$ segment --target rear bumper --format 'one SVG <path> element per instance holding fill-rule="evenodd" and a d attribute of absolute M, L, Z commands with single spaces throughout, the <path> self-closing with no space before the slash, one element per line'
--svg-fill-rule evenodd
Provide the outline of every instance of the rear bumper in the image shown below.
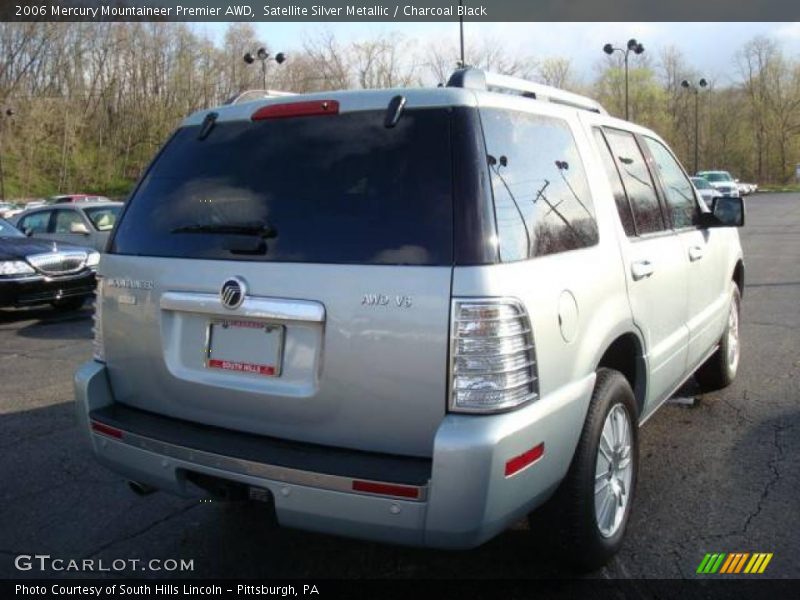
<path fill-rule="evenodd" d="M 239 435 L 218 430 L 196 433 L 198 427 L 151 415 L 152 428 L 125 416 L 126 409 L 115 403 L 103 363 L 89 362 L 75 374 L 77 417 L 98 462 L 123 476 L 186 497 L 200 493 L 187 479 L 187 473 L 198 473 L 269 490 L 274 500 L 277 519 L 281 525 L 345 536 L 403 544 L 448 548 L 472 548 L 490 539 L 546 500 L 560 483 L 571 461 L 594 383 L 594 374 L 513 413 L 487 416 L 447 415 L 436 434 L 432 459 L 413 459 L 361 453 L 332 449 L 328 452 L 342 455 L 342 460 L 308 462 L 309 450 L 293 455 L 280 452 L 264 438 L 272 458 L 258 455 L 266 445 L 243 439 L 232 448 L 225 436 Z M 416 498 L 371 493 L 352 489 L 354 480 L 364 480 L 420 490 Z M 530 466 L 509 477 L 504 476 L 507 461 L 543 443 L 545 454 Z M 122 431 L 121 438 L 92 428 L 93 421 Z"/>
<path fill-rule="evenodd" d="M 87 297 L 94 293 L 96 283 L 95 272 L 88 270 L 76 275 L 51 278 L 38 275 L 37 276 L 8 280 L 0 279 L 0 306 L 13 306 L 20 307 L 48 303 L 58 300 L 82 296 Z"/>

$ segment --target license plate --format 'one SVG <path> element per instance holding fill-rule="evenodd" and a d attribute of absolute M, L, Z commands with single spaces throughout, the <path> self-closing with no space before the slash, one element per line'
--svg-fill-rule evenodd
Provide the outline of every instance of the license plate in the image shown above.
<path fill-rule="evenodd" d="M 272 495 L 270 491 L 266 489 L 257 487 L 249 487 L 249 498 L 256 501 L 268 503 L 272 503 L 273 499 Z"/>
<path fill-rule="evenodd" d="M 206 353 L 206 367 L 233 372 L 258 376 L 275 377 L 280 376 L 284 333 L 284 326 L 248 320 L 216 320 L 209 323 L 207 332 Z"/>

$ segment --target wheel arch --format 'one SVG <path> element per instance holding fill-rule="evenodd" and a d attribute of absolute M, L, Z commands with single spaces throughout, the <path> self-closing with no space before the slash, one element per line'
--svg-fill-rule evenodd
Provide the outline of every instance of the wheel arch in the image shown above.
<path fill-rule="evenodd" d="M 643 344 L 638 335 L 633 331 L 628 331 L 619 335 L 606 345 L 596 364 L 595 370 L 604 367 L 618 371 L 627 379 L 633 390 L 639 417 L 643 413 L 647 389 L 647 370 Z"/>
<path fill-rule="evenodd" d="M 734 268 L 732 276 L 733 281 L 737 284 L 740 293 L 740 297 L 743 297 L 744 292 L 745 278 L 745 273 L 743 260 L 740 258 L 737 262 Z"/>

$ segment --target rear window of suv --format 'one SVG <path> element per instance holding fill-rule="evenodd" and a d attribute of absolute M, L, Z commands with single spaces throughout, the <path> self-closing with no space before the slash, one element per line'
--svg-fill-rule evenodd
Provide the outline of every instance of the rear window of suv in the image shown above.
<path fill-rule="evenodd" d="M 443 108 L 406 110 L 394 128 L 384 127 L 385 111 L 367 111 L 327 116 L 250 121 L 218 122 L 203 139 L 199 125 L 179 129 L 149 169 L 121 219 L 110 251 L 116 254 L 188 258 L 325 263 L 435 265 L 453 264 L 452 171 L 450 141 L 450 112 Z"/>

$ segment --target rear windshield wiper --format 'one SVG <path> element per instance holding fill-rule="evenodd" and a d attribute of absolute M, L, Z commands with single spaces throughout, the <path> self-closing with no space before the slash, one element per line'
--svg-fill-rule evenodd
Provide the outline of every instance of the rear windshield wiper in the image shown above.
<path fill-rule="evenodd" d="M 226 234 L 256 236 L 263 238 L 273 238 L 277 236 L 276 230 L 269 225 L 264 223 L 246 224 L 248 223 L 239 224 L 231 223 L 229 224 L 197 224 L 181 226 L 171 230 L 171 233 L 185 233 Z"/>

